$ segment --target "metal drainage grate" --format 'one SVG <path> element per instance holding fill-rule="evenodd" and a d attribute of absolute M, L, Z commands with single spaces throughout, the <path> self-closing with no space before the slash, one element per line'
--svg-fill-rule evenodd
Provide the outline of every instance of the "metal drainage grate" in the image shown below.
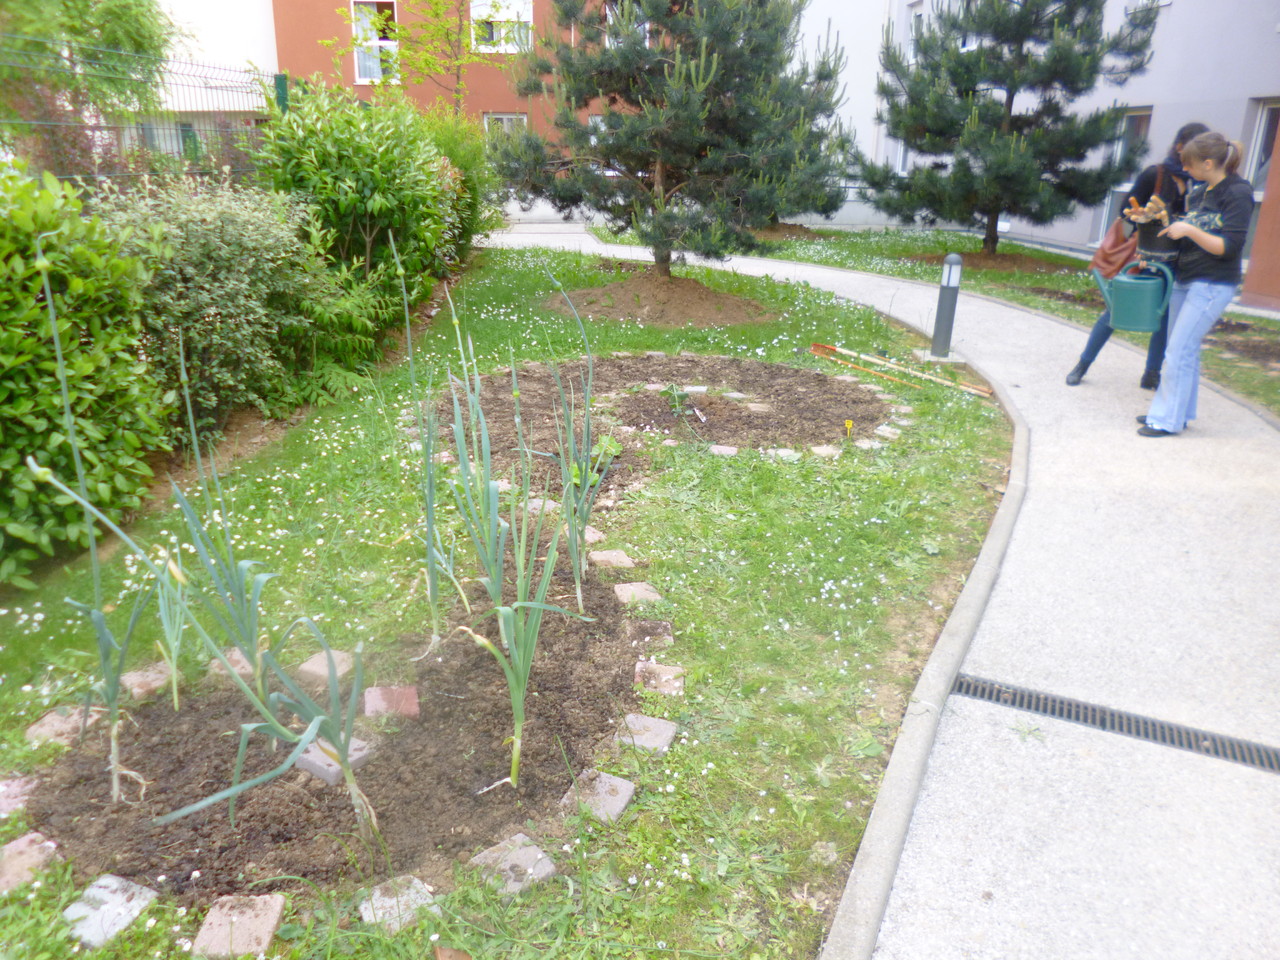
<path fill-rule="evenodd" d="M 1000 704 L 1086 726 L 1242 764 L 1273 773 L 1280 773 L 1280 749 L 1063 697 L 960 674 L 951 689 L 953 694 Z"/>

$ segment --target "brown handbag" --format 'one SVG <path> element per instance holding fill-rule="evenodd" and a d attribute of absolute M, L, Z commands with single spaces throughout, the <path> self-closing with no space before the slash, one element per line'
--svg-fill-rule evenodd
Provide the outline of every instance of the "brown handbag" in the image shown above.
<path fill-rule="evenodd" d="M 1109 279 L 1115 277 L 1125 265 L 1136 259 L 1138 240 L 1136 228 L 1131 235 L 1126 236 L 1124 218 L 1117 218 L 1107 231 L 1091 260 L 1088 269 L 1099 271 L 1103 277 Z"/>
<path fill-rule="evenodd" d="M 1107 279 L 1114 278 L 1124 266 L 1137 258 L 1138 236 L 1137 228 L 1127 235 L 1125 230 L 1126 220 L 1119 216 L 1107 231 L 1089 264 L 1089 271 L 1097 270 Z M 1161 194 L 1164 170 L 1161 165 L 1157 170 L 1153 197 Z"/>

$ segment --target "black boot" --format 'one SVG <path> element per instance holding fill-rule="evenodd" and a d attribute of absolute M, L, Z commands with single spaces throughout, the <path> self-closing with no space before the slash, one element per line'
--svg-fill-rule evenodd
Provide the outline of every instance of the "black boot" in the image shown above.
<path fill-rule="evenodd" d="M 1140 388 L 1148 390 L 1157 390 L 1160 384 L 1161 376 L 1159 371 L 1145 370 L 1140 381 Z"/>
<path fill-rule="evenodd" d="M 1066 384 L 1072 386 L 1078 385 L 1082 380 L 1089 367 L 1088 363 L 1081 361 L 1066 375 Z"/>

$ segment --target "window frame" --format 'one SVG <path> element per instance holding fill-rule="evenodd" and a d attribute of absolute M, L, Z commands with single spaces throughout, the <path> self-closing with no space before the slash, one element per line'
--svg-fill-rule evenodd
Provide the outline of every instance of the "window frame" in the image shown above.
<path fill-rule="evenodd" d="M 1128 108 L 1124 114 L 1122 122 L 1126 127 L 1111 149 L 1111 158 L 1113 162 L 1121 162 L 1136 141 L 1129 135 L 1128 124 L 1131 119 L 1139 117 L 1146 118 L 1141 131 L 1141 139 L 1145 140 L 1149 139 L 1154 109 L 1150 107 Z M 1116 218 L 1134 184 L 1133 179 L 1114 186 L 1106 201 L 1105 214 L 1098 225 L 1094 243 L 1101 243 L 1107 231 Z"/>
<path fill-rule="evenodd" d="M 482 122 L 486 135 L 498 132 L 509 135 L 519 129 L 528 130 L 528 113 L 522 113 L 493 111 L 482 113 Z M 518 120 L 518 124 L 512 122 Z"/>
<path fill-rule="evenodd" d="M 533 38 L 532 2 L 504 3 L 500 0 L 470 0 L 469 12 L 469 23 L 472 47 L 477 53 L 516 54 L 531 46 Z M 486 36 L 482 36 L 480 30 L 481 25 L 487 26 Z"/>

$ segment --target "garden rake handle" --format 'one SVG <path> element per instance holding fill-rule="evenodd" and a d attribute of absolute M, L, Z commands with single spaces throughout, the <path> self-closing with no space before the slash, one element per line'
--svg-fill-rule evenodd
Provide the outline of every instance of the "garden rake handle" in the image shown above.
<path fill-rule="evenodd" d="M 992 390 L 962 381 L 952 381 L 904 366 L 880 357 L 859 353 L 835 346 L 814 343 L 810 350 L 819 356 L 818 350 L 836 352 L 880 365 L 905 373 L 989 399 L 992 395 Z"/>
<path fill-rule="evenodd" d="M 819 349 L 824 345 L 812 344 L 810 352 L 826 359 L 858 370 L 879 377 L 916 389 L 924 389 L 921 385 L 909 382 L 882 372 L 831 356 Z"/>

